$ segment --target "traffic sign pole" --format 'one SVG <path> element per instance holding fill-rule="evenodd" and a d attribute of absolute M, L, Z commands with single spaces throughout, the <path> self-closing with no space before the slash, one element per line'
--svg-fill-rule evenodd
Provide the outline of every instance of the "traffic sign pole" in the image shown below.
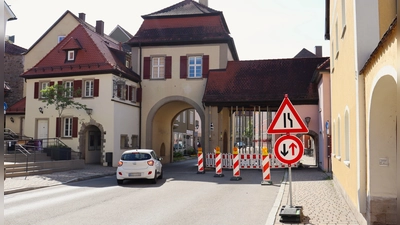
<path fill-rule="evenodd" d="M 270 134 L 287 134 L 277 139 L 274 146 L 274 153 L 276 158 L 281 162 L 288 165 L 289 181 L 289 188 L 290 206 L 283 206 L 279 214 L 281 218 L 280 222 L 301 222 L 303 218 L 302 206 L 293 207 L 292 196 L 292 178 L 291 167 L 300 160 L 304 153 L 304 146 L 300 139 L 295 136 L 290 135 L 290 133 L 308 133 L 309 131 L 292 104 L 286 94 L 284 99 L 281 105 L 278 109 L 275 117 L 268 128 L 267 133 Z"/>

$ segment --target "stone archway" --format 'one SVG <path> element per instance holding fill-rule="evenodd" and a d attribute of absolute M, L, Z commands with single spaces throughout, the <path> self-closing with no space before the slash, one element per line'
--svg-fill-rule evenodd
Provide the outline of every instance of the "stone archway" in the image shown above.
<path fill-rule="evenodd" d="M 79 133 L 79 150 L 81 154 L 81 158 L 84 159 L 86 164 L 104 164 L 105 160 L 104 144 L 106 140 L 104 137 L 105 133 L 102 125 L 96 122 L 96 121 L 92 119 L 87 123 L 82 123 Z M 95 146 L 95 149 L 89 149 L 89 146 Z M 96 137 L 90 137 L 90 135 L 96 135 Z M 93 143 L 88 143 L 91 141 Z"/>
<path fill-rule="evenodd" d="M 204 113 L 203 108 L 191 99 L 181 96 L 171 96 L 162 99 L 155 104 L 150 110 L 147 116 L 145 127 L 145 144 L 146 148 L 150 148 L 155 150 L 157 154 L 161 154 L 162 146 L 164 146 L 165 152 L 164 162 L 168 162 L 171 161 L 172 155 L 172 149 L 169 147 L 172 146 L 172 132 L 173 120 L 178 113 L 184 110 L 194 108 L 199 115 L 201 122 L 201 128 L 204 129 L 204 125 L 205 117 Z M 200 142 L 204 144 L 204 138 L 202 135 Z"/>
<path fill-rule="evenodd" d="M 319 148 L 319 137 L 318 133 L 317 133 L 312 130 L 308 130 L 310 131 L 306 134 L 301 134 L 295 135 L 301 139 L 302 136 L 305 135 L 309 135 L 312 139 L 313 143 L 314 141 L 313 146 L 314 148 L 312 154 L 313 160 L 311 165 L 308 166 L 313 166 L 320 167 L 319 163 L 319 158 L 321 154 Z M 304 154 L 308 156 L 308 152 L 304 152 L 306 153 Z M 324 155 L 323 153 L 322 156 Z"/>
<path fill-rule="evenodd" d="M 385 221 L 382 223 L 389 224 L 396 224 L 388 220 L 390 218 L 396 218 L 397 198 L 397 166 L 397 138 L 396 134 L 397 126 L 397 85 L 395 79 L 389 75 L 385 75 L 378 78 L 378 77 L 371 93 L 367 130 L 367 164 L 370 168 L 367 168 L 367 200 L 367 207 L 366 211 L 369 212 L 366 219 L 372 224 L 375 222 L 382 222 L 383 217 Z"/>

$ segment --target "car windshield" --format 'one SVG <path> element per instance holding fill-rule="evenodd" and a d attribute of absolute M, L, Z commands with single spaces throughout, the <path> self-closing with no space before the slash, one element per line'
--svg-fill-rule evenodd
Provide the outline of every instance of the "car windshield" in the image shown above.
<path fill-rule="evenodd" d="M 121 156 L 121 160 L 128 161 L 135 161 L 146 160 L 151 159 L 151 155 L 147 153 L 144 153 L 135 152 L 131 153 L 124 154 Z"/>

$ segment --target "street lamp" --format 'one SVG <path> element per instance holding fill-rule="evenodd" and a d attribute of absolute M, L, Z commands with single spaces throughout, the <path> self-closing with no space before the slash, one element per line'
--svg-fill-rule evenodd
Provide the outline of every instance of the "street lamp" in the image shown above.
<path fill-rule="evenodd" d="M 305 119 L 307 127 L 309 126 L 309 123 L 311 119 L 311 117 L 305 117 Z"/>

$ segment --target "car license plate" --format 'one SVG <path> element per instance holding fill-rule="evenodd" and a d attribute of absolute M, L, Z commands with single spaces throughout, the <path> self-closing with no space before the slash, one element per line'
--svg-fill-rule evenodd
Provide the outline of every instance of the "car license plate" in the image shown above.
<path fill-rule="evenodd" d="M 141 173 L 140 172 L 137 172 L 133 173 L 129 173 L 130 178 L 131 177 L 134 177 L 141 176 Z"/>

